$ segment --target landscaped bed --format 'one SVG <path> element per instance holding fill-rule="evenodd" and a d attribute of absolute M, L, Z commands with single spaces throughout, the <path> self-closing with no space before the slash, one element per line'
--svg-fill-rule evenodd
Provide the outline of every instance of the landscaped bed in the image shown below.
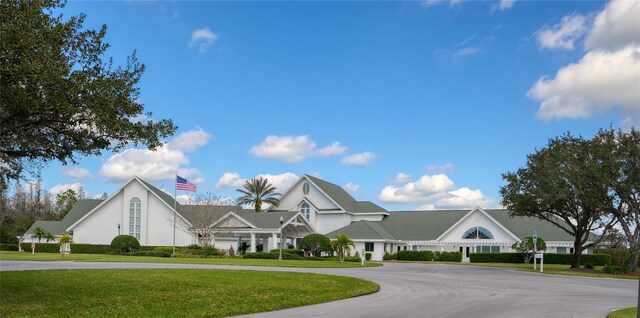
<path fill-rule="evenodd" d="M 166 263 L 189 264 L 227 265 L 250 266 L 296 267 L 311 268 L 341 268 L 362 267 L 361 263 L 351 262 L 328 261 L 308 260 L 290 260 L 256 259 L 230 258 L 172 258 L 141 256 L 118 255 L 98 254 L 70 254 L 66 255 L 62 258 L 60 254 L 52 253 L 39 253 L 33 254 L 26 252 L 0 251 L 0 260 L 41 261 L 79 261 L 102 262 L 121 262 L 144 263 Z M 364 267 L 382 266 L 380 263 L 370 262 L 365 262 Z"/>
<path fill-rule="evenodd" d="M 82 316 L 101 317 L 150 317 L 169 316 L 192 317 L 219 317 L 276 310 L 337 300 L 377 292 L 380 287 L 375 283 L 356 278 L 304 273 L 215 270 L 205 269 L 128 269 L 106 270 L 61 270 L 0 272 L 0 317 L 43 317 L 47 316 L 70 317 Z"/>
<path fill-rule="evenodd" d="M 630 308 L 625 308 L 613 311 L 608 316 L 607 314 L 607 318 L 636 318 L 637 316 L 637 307 L 628 307 Z"/>

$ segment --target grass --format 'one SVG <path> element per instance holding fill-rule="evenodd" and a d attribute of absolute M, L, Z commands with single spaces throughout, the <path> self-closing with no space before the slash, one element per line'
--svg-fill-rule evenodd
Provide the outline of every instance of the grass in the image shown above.
<path fill-rule="evenodd" d="M 631 307 L 627 308 L 616 310 L 607 315 L 607 318 L 633 318 L 637 317 L 637 307 Z"/>
<path fill-rule="evenodd" d="M 61 258 L 60 254 L 54 253 L 39 253 L 33 254 L 26 252 L 0 251 L 0 260 L 41 261 L 75 261 L 98 262 L 122 262 L 145 263 L 165 263 L 188 264 L 226 265 L 249 266 L 293 267 L 306 268 L 353 268 L 362 267 L 360 263 L 331 261 L 293 260 L 248 259 L 236 258 L 168 258 L 141 256 L 113 255 L 103 254 L 69 254 Z M 382 266 L 382 264 L 373 262 L 365 262 L 365 267 L 369 267 Z"/>
<path fill-rule="evenodd" d="M 216 270 L 212 269 L 119 269 L 115 270 L 60 270 L 9 272 L 0 272 L 0 317 L 161 317 L 220 317 L 276 310 L 337 300 L 377 292 L 380 287 L 375 283 L 356 278 L 328 275 L 301 273 Z"/>

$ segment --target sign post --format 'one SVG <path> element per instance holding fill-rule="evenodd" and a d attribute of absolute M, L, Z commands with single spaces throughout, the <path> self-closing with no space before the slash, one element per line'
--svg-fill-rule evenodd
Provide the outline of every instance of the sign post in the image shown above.
<path fill-rule="evenodd" d="M 365 256 L 365 249 L 361 249 L 361 253 L 360 255 L 361 261 L 361 265 L 364 266 Z"/>
<path fill-rule="evenodd" d="M 535 259 L 540 259 L 540 271 L 542 274 L 543 270 L 544 259 L 543 256 L 543 252 L 539 252 L 541 253 L 536 253 L 535 255 Z"/>
<path fill-rule="evenodd" d="M 31 244 L 32 254 L 35 254 L 35 249 L 36 245 L 35 242 L 32 242 Z"/>
<path fill-rule="evenodd" d="M 534 254 L 534 270 L 536 270 L 537 258 L 537 231 L 534 231 L 534 233 L 532 237 L 533 244 L 534 246 L 533 250 Z"/>

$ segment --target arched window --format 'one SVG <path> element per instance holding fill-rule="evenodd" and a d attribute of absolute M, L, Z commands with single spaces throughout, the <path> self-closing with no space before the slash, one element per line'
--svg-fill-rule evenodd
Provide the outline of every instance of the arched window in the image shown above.
<path fill-rule="evenodd" d="M 301 205 L 300 212 L 304 217 L 308 222 L 310 218 L 310 208 L 309 204 L 305 202 Z"/>
<path fill-rule="evenodd" d="M 136 239 L 140 240 L 141 216 L 141 200 L 135 197 L 130 200 L 129 226 L 129 235 L 136 237 Z"/>
<path fill-rule="evenodd" d="M 491 232 L 485 228 L 483 227 L 474 227 L 469 229 L 463 234 L 462 238 L 465 239 L 492 239 L 494 238 Z"/>

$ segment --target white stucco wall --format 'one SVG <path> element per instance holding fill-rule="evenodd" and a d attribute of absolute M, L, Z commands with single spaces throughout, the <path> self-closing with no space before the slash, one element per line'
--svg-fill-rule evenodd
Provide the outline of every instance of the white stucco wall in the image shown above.
<path fill-rule="evenodd" d="M 317 214 L 316 224 L 312 223 L 312 224 L 319 233 L 324 234 L 328 233 L 346 226 L 350 224 L 352 219 L 350 215 L 343 213 L 338 214 Z"/>
<path fill-rule="evenodd" d="M 311 202 L 320 210 L 331 209 L 338 209 L 340 208 L 321 192 L 321 190 L 305 179 L 303 179 L 292 187 L 289 191 L 284 194 L 281 198 L 280 204 L 277 209 L 280 210 L 292 210 L 296 209 L 303 198 L 305 198 Z M 303 189 L 303 185 L 305 182 L 309 182 L 309 193 L 304 196 Z"/>
<path fill-rule="evenodd" d="M 93 213 L 80 222 L 77 226 L 73 228 L 73 242 L 87 244 L 110 244 L 114 237 L 118 235 L 118 223 L 121 223 L 121 234 L 128 234 L 128 223 L 123 223 L 122 211 L 123 192 L 119 192 L 108 201 L 101 206 Z"/>
<path fill-rule="evenodd" d="M 354 222 L 364 220 L 368 221 L 372 221 L 376 222 L 381 221 L 384 217 L 384 215 L 383 214 L 371 215 L 362 215 L 356 214 L 352 216 L 352 221 Z"/>
<path fill-rule="evenodd" d="M 374 251 L 372 252 L 364 252 L 367 253 L 371 253 L 372 255 L 371 261 L 381 261 L 383 260 L 384 252 L 384 243 L 382 242 L 373 242 L 374 244 Z M 356 248 L 355 249 L 351 249 L 351 255 L 354 256 L 356 251 L 361 254 L 364 249 L 365 249 L 365 241 L 355 241 Z"/>

